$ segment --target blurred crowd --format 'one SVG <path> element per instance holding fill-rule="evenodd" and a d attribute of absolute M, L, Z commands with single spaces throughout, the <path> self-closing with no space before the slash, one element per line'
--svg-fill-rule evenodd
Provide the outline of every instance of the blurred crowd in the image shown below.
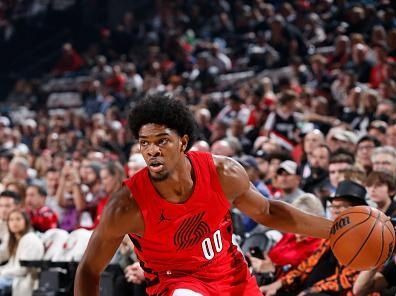
<path fill-rule="evenodd" d="M 195 115 L 200 135 L 192 149 L 235 158 L 245 167 L 251 181 L 265 198 L 284 200 L 312 213 L 333 218 L 349 206 L 370 204 L 392 217 L 396 217 L 396 205 L 393 198 L 396 192 L 396 13 L 392 1 L 299 0 L 289 1 L 241 0 L 192 1 L 156 1 L 151 15 L 142 19 L 127 10 L 115 28 L 101 24 L 84 49 L 72 41 L 63 43 L 58 59 L 46 73 L 32 79 L 18 78 L 3 105 L 0 120 L 0 195 L 1 259 L 8 262 L 0 271 L 0 289 L 11 285 L 16 290 L 18 281 L 30 271 L 20 266 L 18 260 L 38 260 L 44 257 L 50 245 L 43 234 L 54 228 L 71 233 L 83 229 L 90 232 L 94 229 L 111 194 L 119 189 L 123 180 L 145 166 L 137 144 L 127 127 L 128 108 L 146 95 L 155 92 L 167 92 L 188 104 Z M 381 279 L 375 286 L 378 291 L 395 284 L 395 259 L 369 273 L 361 273 L 338 265 L 326 241 L 288 234 L 273 233 L 234 209 L 235 235 L 266 295 L 366 295 L 373 286 L 364 284 Z M 125 271 L 125 285 L 143 283 L 142 272 L 129 250 L 127 238 L 118 259 Z M 13 0 L 0 4 L 0 30 L 3 45 L 11 33 L 9 18 L 14 12 Z M 30 283 L 24 283 L 24 293 L 32 293 Z M 24 246 L 24 240 L 29 240 L 30 246 Z"/>

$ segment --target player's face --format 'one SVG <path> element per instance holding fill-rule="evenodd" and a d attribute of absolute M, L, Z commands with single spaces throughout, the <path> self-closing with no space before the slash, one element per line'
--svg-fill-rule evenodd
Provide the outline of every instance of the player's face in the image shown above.
<path fill-rule="evenodd" d="M 147 124 L 142 126 L 139 132 L 139 138 L 140 150 L 146 162 L 151 178 L 156 181 L 161 181 L 167 179 L 174 170 L 184 154 L 185 147 L 188 141 L 188 135 L 181 137 L 173 130 L 163 125 L 155 124 Z"/>

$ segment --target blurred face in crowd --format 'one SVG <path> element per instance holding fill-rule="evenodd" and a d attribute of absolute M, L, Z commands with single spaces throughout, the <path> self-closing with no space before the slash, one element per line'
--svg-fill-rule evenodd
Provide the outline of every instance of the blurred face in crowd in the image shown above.
<path fill-rule="evenodd" d="M 391 197 L 393 193 L 389 192 L 389 189 L 387 184 L 383 184 L 377 183 L 379 184 L 373 184 L 369 186 L 367 186 L 367 190 L 371 200 L 375 202 L 375 203 L 379 205 L 383 205 L 391 201 Z"/>
<path fill-rule="evenodd" d="M 59 184 L 60 173 L 57 171 L 49 171 L 48 173 L 47 171 L 46 180 L 47 190 L 49 195 L 53 195 L 55 194 Z"/>
<path fill-rule="evenodd" d="M 276 187 L 282 190 L 286 193 L 291 193 L 298 188 L 300 182 L 300 178 L 299 176 L 294 174 L 290 174 L 281 168 L 277 173 L 276 180 Z"/>
<path fill-rule="evenodd" d="M 142 168 L 146 167 L 146 163 L 140 153 L 134 153 L 136 154 L 132 154 L 129 160 L 128 165 L 128 177 L 131 177 Z"/>
<path fill-rule="evenodd" d="M 276 177 L 276 173 L 278 169 L 281 162 L 281 160 L 276 158 L 274 158 L 269 161 L 267 177 L 267 179 L 274 179 Z"/>
<path fill-rule="evenodd" d="M 102 182 L 105 191 L 109 194 L 115 191 L 116 187 L 117 189 L 119 185 L 119 179 L 115 176 L 111 175 L 109 171 L 106 169 L 102 169 L 100 172 L 101 184 Z"/>
<path fill-rule="evenodd" d="M 348 208 L 352 207 L 353 204 L 347 200 L 342 198 L 334 198 L 332 201 L 330 206 L 329 207 L 330 211 L 331 219 L 335 219 L 340 213 Z"/>
<path fill-rule="evenodd" d="M 15 209 L 17 208 L 17 206 L 13 198 L 4 196 L 1 196 L 0 199 L 0 218 L 2 221 L 6 221 L 10 212 Z"/>
<path fill-rule="evenodd" d="M 364 141 L 360 142 L 357 146 L 356 157 L 356 162 L 366 168 L 372 166 L 371 157 L 371 155 L 375 147 L 375 145 L 372 141 L 368 140 L 369 141 Z"/>
<path fill-rule="evenodd" d="M 228 142 L 223 140 L 219 140 L 219 141 L 214 142 L 211 148 L 211 153 L 217 155 L 227 156 L 230 157 L 234 156 L 235 152 L 230 146 Z"/>
<path fill-rule="evenodd" d="M 9 169 L 9 164 L 10 162 L 8 158 L 6 157 L 0 157 L 0 171 L 7 172 Z"/>
<path fill-rule="evenodd" d="M 238 119 L 236 119 L 232 121 L 230 129 L 233 136 L 238 137 L 242 136 L 244 133 L 244 125 L 242 121 Z"/>
<path fill-rule="evenodd" d="M 98 180 L 97 174 L 96 173 L 94 169 L 88 166 L 86 174 L 86 179 L 85 183 L 86 185 L 91 186 L 95 184 Z"/>
<path fill-rule="evenodd" d="M 307 134 L 306 135 L 304 138 L 304 152 L 308 154 L 312 153 L 313 149 L 317 147 L 319 144 L 324 143 L 324 136 L 318 129 Z"/>
<path fill-rule="evenodd" d="M 378 139 L 382 145 L 385 145 L 387 140 L 386 138 L 386 134 L 380 131 L 379 129 L 375 128 L 370 128 L 368 131 L 368 135 L 372 136 Z"/>
<path fill-rule="evenodd" d="M 352 166 L 348 163 L 342 162 L 339 163 L 333 163 L 329 164 L 329 177 L 331 185 L 335 188 L 338 186 L 339 182 L 343 181 L 344 179 L 344 171 Z"/>
<path fill-rule="evenodd" d="M 16 211 L 11 213 L 10 214 L 8 220 L 8 225 L 10 232 L 16 234 L 23 233 L 27 226 L 26 223 L 24 216 L 20 212 Z"/>
<path fill-rule="evenodd" d="M 39 209 L 44 206 L 45 202 L 45 196 L 41 196 L 39 193 L 37 188 L 32 186 L 30 187 L 28 187 L 26 191 L 25 204 L 28 209 L 34 210 Z"/>
<path fill-rule="evenodd" d="M 386 131 L 386 144 L 388 145 L 396 148 L 396 125 L 391 125 L 393 126 L 389 126 Z"/>
<path fill-rule="evenodd" d="M 311 167 L 316 168 L 321 168 L 327 170 L 328 170 L 329 162 L 329 151 L 324 147 L 318 147 L 314 149 L 310 158 L 309 161 L 311 165 Z"/>
<path fill-rule="evenodd" d="M 373 171 L 379 171 L 384 170 L 392 173 L 396 173 L 396 159 L 391 155 L 387 153 L 382 153 L 375 155 L 373 158 Z"/>

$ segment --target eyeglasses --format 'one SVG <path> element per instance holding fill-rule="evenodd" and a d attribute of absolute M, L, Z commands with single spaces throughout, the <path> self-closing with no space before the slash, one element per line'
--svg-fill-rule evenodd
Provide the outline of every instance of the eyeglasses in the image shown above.
<path fill-rule="evenodd" d="M 372 145 L 368 145 L 370 146 L 358 146 L 357 149 L 360 150 L 372 150 L 376 147 Z"/>
<path fill-rule="evenodd" d="M 346 205 L 330 205 L 327 207 L 331 210 L 343 210 L 349 207 Z"/>
<path fill-rule="evenodd" d="M 380 165 L 384 166 L 385 165 L 391 165 L 391 162 L 389 161 L 375 161 L 374 160 L 373 165 Z"/>

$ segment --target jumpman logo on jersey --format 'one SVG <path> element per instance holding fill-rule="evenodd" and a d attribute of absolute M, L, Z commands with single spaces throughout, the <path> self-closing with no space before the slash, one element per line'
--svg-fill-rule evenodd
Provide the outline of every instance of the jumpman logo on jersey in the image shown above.
<path fill-rule="evenodd" d="M 159 219 L 159 223 L 166 221 L 171 221 L 171 219 L 165 217 L 163 208 L 161 211 L 161 213 Z"/>
<path fill-rule="evenodd" d="M 177 230 L 174 237 L 174 243 L 178 250 L 185 249 L 193 246 L 201 241 L 203 237 L 204 237 L 210 233 L 210 229 L 207 223 L 201 220 L 206 212 L 201 212 L 201 213 L 185 219 L 181 224 Z"/>

